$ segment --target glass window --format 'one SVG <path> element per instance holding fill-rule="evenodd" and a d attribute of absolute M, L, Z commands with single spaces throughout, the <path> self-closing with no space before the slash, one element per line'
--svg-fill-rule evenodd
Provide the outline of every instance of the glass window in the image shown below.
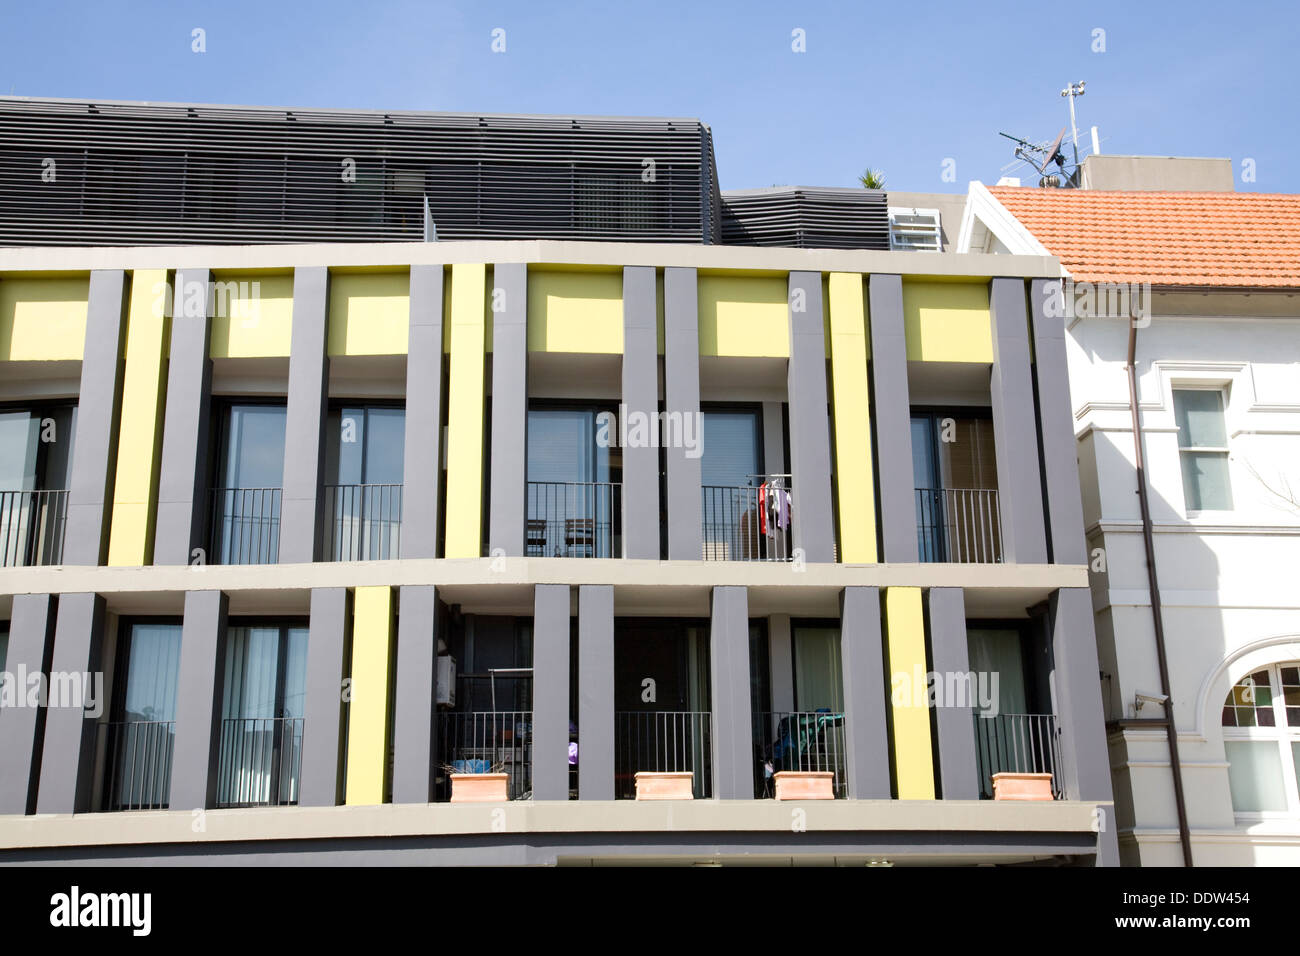
<path fill-rule="evenodd" d="M 289 804 L 297 802 L 303 726 L 308 628 L 299 626 L 260 625 L 230 627 L 226 644 L 217 803 L 224 806 Z"/>
<path fill-rule="evenodd" d="M 275 405 L 236 405 L 229 408 L 222 458 L 223 464 L 222 479 L 224 488 L 280 488 L 283 478 L 285 423 L 286 407 Z"/>
<path fill-rule="evenodd" d="M 1187 511 L 1218 510 L 1232 510 L 1232 502 L 1228 466 L 1228 446 L 1224 416 L 1223 394 L 1220 390 L 1197 389 L 1173 389 L 1173 399 Z"/>
<path fill-rule="evenodd" d="M 334 411 L 329 416 L 326 473 L 338 485 L 365 484 L 401 484 L 403 480 L 404 446 L 404 409 L 389 407 L 347 407 Z"/>
<path fill-rule="evenodd" d="M 529 410 L 527 448 L 527 473 L 529 482 L 610 482 L 610 442 L 597 442 L 597 408 L 572 408 L 535 408 Z M 609 436 L 611 442 L 618 436 Z"/>
<path fill-rule="evenodd" d="M 992 689 L 995 676 L 997 681 L 997 705 L 999 714 L 1027 714 L 1029 710 L 1026 687 L 1023 650 L 1020 631 L 1013 629 L 969 629 L 968 634 L 969 665 L 978 682 L 981 675 L 986 675 L 987 686 Z"/>
<path fill-rule="evenodd" d="M 0 627 L 0 672 L 5 671 L 7 660 L 7 650 L 9 635 L 9 627 L 7 623 Z"/>
<path fill-rule="evenodd" d="M 760 461 L 760 424 L 758 411 L 721 411 L 705 410 L 702 414 L 702 453 L 701 458 L 702 484 L 706 486 L 742 487 L 758 483 L 755 477 L 763 471 Z"/>
<path fill-rule="evenodd" d="M 793 633 L 796 709 L 801 712 L 813 712 L 823 709 L 837 714 L 843 711 L 843 702 L 839 630 L 832 627 L 797 627 Z"/>
<path fill-rule="evenodd" d="M 125 666 L 115 707 L 116 719 L 107 726 L 106 742 L 108 810 L 166 808 L 169 800 L 182 627 L 179 623 L 135 623 L 126 634 L 123 652 Z"/>
<path fill-rule="evenodd" d="M 1300 815 L 1300 665 L 1292 662 L 1258 669 L 1239 680 L 1229 691 L 1222 710 L 1222 722 L 1234 810 L 1239 813 L 1264 813 Z"/>
<path fill-rule="evenodd" d="M 621 450 L 614 445 L 619 436 L 609 430 L 617 427 L 615 414 L 597 405 L 574 407 L 533 407 L 528 414 L 526 551 L 529 555 L 565 557 L 616 557 L 622 554 Z"/>

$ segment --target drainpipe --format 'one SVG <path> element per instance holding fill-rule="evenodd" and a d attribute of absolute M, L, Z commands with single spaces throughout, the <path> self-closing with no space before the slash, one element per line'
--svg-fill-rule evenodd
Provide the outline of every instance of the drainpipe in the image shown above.
<path fill-rule="evenodd" d="M 1165 718 L 1158 722 L 1164 724 L 1168 742 L 1180 837 L 1185 867 L 1193 866 L 1190 835 L 1187 817 L 1167 660 L 1162 611 L 1157 575 L 1152 527 L 1149 508 L 1137 392 L 1135 364 L 1137 329 L 1136 316 L 1131 313 L 1126 367 L 1134 443 L 1137 482 L 1147 566 L 1149 588 L 1161 688 L 1164 697 Z"/>

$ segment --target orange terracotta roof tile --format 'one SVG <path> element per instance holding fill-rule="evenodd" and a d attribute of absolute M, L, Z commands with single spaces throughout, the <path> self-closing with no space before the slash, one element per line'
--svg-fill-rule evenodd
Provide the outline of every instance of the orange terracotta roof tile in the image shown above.
<path fill-rule="evenodd" d="M 1056 257 L 1076 280 L 1096 282 L 1148 282 L 1154 285 L 1221 287 L 1300 288 L 1300 195 L 1247 193 L 1103 191 L 1022 187 L 990 187 L 990 192 Z"/>

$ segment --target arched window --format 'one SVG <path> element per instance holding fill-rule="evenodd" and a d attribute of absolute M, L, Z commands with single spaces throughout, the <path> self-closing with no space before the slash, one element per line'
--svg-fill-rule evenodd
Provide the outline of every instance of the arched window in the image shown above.
<path fill-rule="evenodd" d="M 1238 814 L 1267 815 L 1300 815 L 1300 663 L 1290 662 L 1261 668 L 1244 677 L 1232 688 L 1224 702 L 1222 722 L 1233 806 Z"/>

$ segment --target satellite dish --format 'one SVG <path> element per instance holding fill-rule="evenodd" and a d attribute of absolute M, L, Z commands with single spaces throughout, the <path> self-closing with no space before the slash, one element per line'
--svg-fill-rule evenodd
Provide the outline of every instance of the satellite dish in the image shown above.
<path fill-rule="evenodd" d="M 1060 149 L 1061 143 L 1066 132 L 1066 128 L 1062 127 L 1056 138 L 1047 149 L 1045 153 L 1046 157 L 1040 172 L 1045 172 L 1046 168 L 1055 162 L 1064 170 L 1065 159 Z"/>

